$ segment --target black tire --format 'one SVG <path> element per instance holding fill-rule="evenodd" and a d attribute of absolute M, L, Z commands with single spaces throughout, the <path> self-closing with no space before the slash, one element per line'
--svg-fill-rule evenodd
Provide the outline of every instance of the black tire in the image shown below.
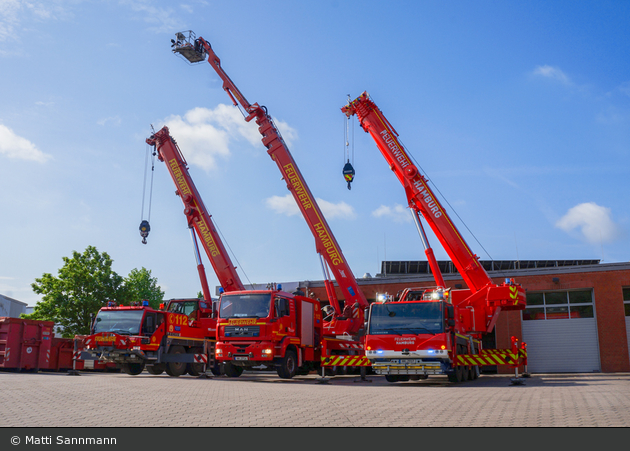
<path fill-rule="evenodd" d="M 204 365 L 201 363 L 187 363 L 187 373 L 193 376 L 197 377 L 204 373 Z M 203 348 L 190 348 L 188 352 L 190 354 L 203 354 Z"/>
<path fill-rule="evenodd" d="M 397 375 L 385 375 L 385 378 L 387 382 L 394 383 L 399 381 L 399 376 Z"/>
<path fill-rule="evenodd" d="M 462 381 L 466 381 L 469 380 L 470 374 L 469 367 L 467 366 L 460 366 L 462 374 L 461 379 Z"/>
<path fill-rule="evenodd" d="M 187 363 L 183 362 L 168 362 L 166 366 L 165 370 L 168 375 L 172 377 L 178 377 L 186 373 L 187 367 Z M 186 353 L 185 349 L 181 346 L 174 346 L 170 348 L 169 353 L 170 355 L 179 354 L 184 354 Z"/>
<path fill-rule="evenodd" d="M 217 362 L 215 360 L 215 364 L 212 366 L 210 366 L 210 370 L 213 375 L 216 376 L 220 376 L 221 374 L 221 365 Z"/>
<path fill-rule="evenodd" d="M 454 369 L 453 373 L 448 374 L 448 378 L 449 382 L 453 383 L 457 383 L 461 382 L 461 371 L 460 367 L 454 367 Z"/>
<path fill-rule="evenodd" d="M 121 364 L 121 368 L 126 374 L 131 375 L 133 376 L 138 375 L 144 370 L 145 365 L 144 361 L 140 363 L 125 363 Z"/>
<path fill-rule="evenodd" d="M 158 364 L 148 365 L 147 364 L 146 369 L 149 374 L 155 375 L 159 375 L 163 373 L 164 372 L 166 368 L 166 364 L 162 363 Z"/>
<path fill-rule="evenodd" d="M 297 357 L 294 351 L 290 350 L 287 350 L 284 357 L 281 362 L 279 367 L 277 368 L 277 372 L 279 377 L 285 379 L 290 379 L 294 377 L 297 371 Z"/>
<path fill-rule="evenodd" d="M 235 365 L 230 362 L 226 362 L 223 369 L 226 376 L 232 378 L 236 378 L 240 376 L 243 372 L 243 368 Z"/>

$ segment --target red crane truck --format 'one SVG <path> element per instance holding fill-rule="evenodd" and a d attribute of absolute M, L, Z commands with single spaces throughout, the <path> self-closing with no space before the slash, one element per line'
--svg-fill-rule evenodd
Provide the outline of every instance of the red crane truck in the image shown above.
<path fill-rule="evenodd" d="M 164 162 L 177 188 L 176 193 L 184 204 L 184 211 L 192 237 L 204 299 L 184 299 L 170 300 L 164 311 L 151 308 L 147 305 L 133 306 L 119 306 L 113 305 L 101 308 L 95 319 L 91 334 L 83 339 L 84 350 L 80 358 L 86 360 L 93 359 L 115 362 L 129 375 L 140 374 L 145 367 L 150 374 L 160 374 L 165 371 L 171 376 L 179 376 L 186 373 L 197 376 L 204 372 L 206 364 L 216 376 L 221 370 L 215 359 L 215 352 L 217 313 L 211 297 L 197 242 L 199 238 L 224 291 L 229 292 L 246 290 L 235 268 L 232 263 L 188 170 L 187 164 L 175 140 L 170 136 L 169 129 L 165 126 L 145 141 L 154 147 L 160 161 Z"/>
<path fill-rule="evenodd" d="M 526 304 L 524 289 L 510 279 L 499 285 L 494 283 L 455 226 L 429 186 L 428 181 L 419 171 L 398 139 L 398 134 L 366 92 L 341 109 L 348 118 L 355 114 L 364 130 L 371 135 L 388 164 L 403 186 L 424 246 L 426 255 L 437 286 L 431 289 L 408 288 L 397 298 L 371 304 L 365 340 L 366 354 L 375 373 L 385 375 L 389 381 L 407 380 L 411 377 L 424 378 L 433 374 L 446 374 L 451 382 L 477 378 L 479 365 L 517 365 L 524 352 L 515 348 L 486 353 L 481 347 L 481 336 L 492 331 L 500 312 L 504 310 L 523 310 Z M 426 220 L 466 283 L 468 289 L 452 289 L 446 287 L 420 221 L 421 216 Z"/>
<path fill-rule="evenodd" d="M 173 52 L 181 55 L 192 63 L 208 61 L 223 82 L 223 87 L 235 106 L 243 107 L 246 121 L 255 120 L 268 154 L 276 163 L 315 239 L 316 250 L 320 257 L 329 304 L 324 307 L 324 319 L 314 300 L 300 296 L 289 297 L 288 293 L 246 294 L 244 299 L 239 293 L 226 293 L 221 296 L 218 325 L 217 360 L 228 361 L 241 368 L 265 365 L 276 367 L 280 377 L 292 377 L 294 373 L 320 367 L 367 366 L 360 335 L 364 327 L 364 316 L 368 303 L 319 207 L 266 108 L 256 103 L 250 104 L 221 67 L 220 60 L 207 41 L 201 37 L 196 38 L 192 30 L 176 34 L 177 40 L 172 40 Z M 263 299 L 267 306 L 265 317 L 255 315 L 249 306 L 235 304 L 255 304 Z M 337 296 L 328 271 L 332 272 L 344 299 L 343 308 Z M 290 306 L 285 309 L 278 306 L 286 302 Z M 297 363 L 291 363 L 297 356 Z M 286 315 L 290 311 L 290 320 Z"/>

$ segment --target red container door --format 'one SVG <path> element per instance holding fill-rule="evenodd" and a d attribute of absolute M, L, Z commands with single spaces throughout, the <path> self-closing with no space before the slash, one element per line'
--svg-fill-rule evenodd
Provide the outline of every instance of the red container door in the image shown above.
<path fill-rule="evenodd" d="M 0 318 L 0 368 L 32 370 L 47 369 L 50 364 L 50 356 L 53 334 L 53 322 L 45 321 L 28 320 L 16 318 Z"/>

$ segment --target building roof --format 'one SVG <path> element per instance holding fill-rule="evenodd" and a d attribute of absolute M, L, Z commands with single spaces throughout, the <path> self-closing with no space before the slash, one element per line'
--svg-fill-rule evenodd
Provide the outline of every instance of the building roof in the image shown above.
<path fill-rule="evenodd" d="M 8 301 L 14 303 L 21 304 L 25 306 L 29 305 L 28 304 L 24 302 L 17 300 L 2 294 L 0 294 L 0 299 Z"/>

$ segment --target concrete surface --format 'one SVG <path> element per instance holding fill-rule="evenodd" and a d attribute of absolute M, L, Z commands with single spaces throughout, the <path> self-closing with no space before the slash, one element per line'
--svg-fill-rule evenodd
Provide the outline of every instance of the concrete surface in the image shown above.
<path fill-rule="evenodd" d="M 65 373 L 20 373 L 0 372 L 0 427 L 161 427 L 443 427 L 630 427 L 630 374 L 533 374 L 530 378 L 522 379 L 523 385 L 514 385 L 509 375 L 482 375 L 478 380 L 457 384 L 448 383 L 444 377 L 432 377 L 425 381 L 413 381 L 393 384 L 386 382 L 382 376 L 370 375 L 364 381 L 358 376 L 335 376 L 322 384 L 316 374 L 283 380 L 273 373 L 243 374 L 240 378 L 212 377 L 208 378 L 153 376 L 145 372 L 139 376 L 85 371 L 74 377 Z"/>

